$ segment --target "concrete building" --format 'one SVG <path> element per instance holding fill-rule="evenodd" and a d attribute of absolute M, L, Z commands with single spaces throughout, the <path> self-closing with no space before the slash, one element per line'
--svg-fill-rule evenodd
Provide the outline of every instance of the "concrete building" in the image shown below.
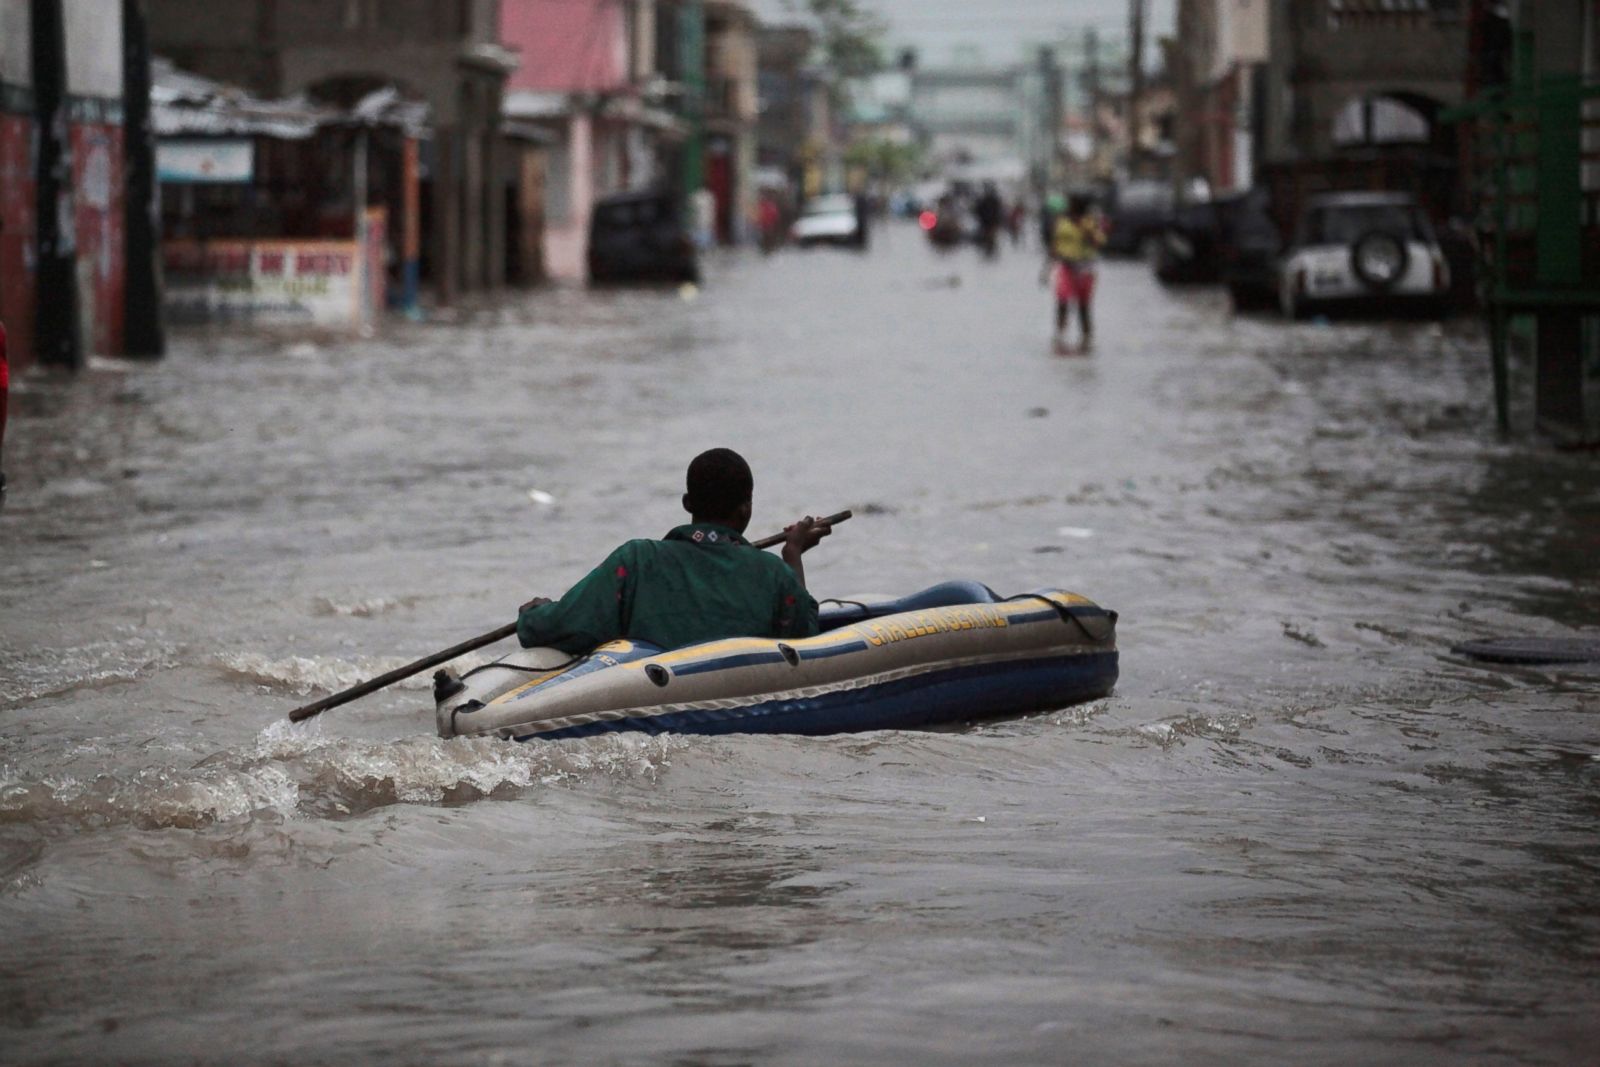
<path fill-rule="evenodd" d="M 1413 0 L 1402 5 L 1385 0 L 1306 0 L 1294 3 L 1272 3 L 1269 8 L 1260 149 L 1262 160 L 1276 162 L 1326 158 L 1340 149 L 1411 143 L 1432 146 L 1449 157 L 1455 155 L 1450 132 L 1436 121 L 1439 110 L 1461 102 L 1468 51 L 1467 31 L 1460 0 Z M 1251 34 L 1255 32 L 1253 7 L 1266 1 L 1253 0 L 1220 11 L 1219 28 L 1250 7 Z"/>
<path fill-rule="evenodd" d="M 810 29 L 801 25 L 762 26 L 757 35 L 759 111 L 757 127 L 757 165 L 763 172 L 782 175 L 783 192 L 791 196 L 816 194 L 822 187 L 822 175 L 838 162 L 831 135 L 832 116 L 826 81 L 812 60 L 816 38 Z"/>
<path fill-rule="evenodd" d="M 346 107 L 375 88 L 392 84 L 405 98 L 428 103 L 432 128 L 422 153 L 424 196 L 431 205 L 423 220 L 424 280 L 431 282 L 440 301 L 448 304 L 459 291 L 497 286 L 504 280 L 506 219 L 502 172 L 501 104 L 506 78 L 517 65 L 517 56 L 500 44 L 500 3 L 492 0 L 153 0 L 149 10 L 152 47 L 184 69 L 220 81 L 238 84 L 262 97 L 280 98 L 302 93 Z"/>
<path fill-rule="evenodd" d="M 520 53 L 522 65 L 510 80 L 505 106 L 508 117 L 546 131 L 549 141 L 544 177 L 544 271 L 554 280 L 574 282 L 585 279 L 589 222 L 595 200 L 612 193 L 655 186 L 676 187 L 680 148 L 689 129 L 672 109 L 683 93 L 676 66 L 684 8 L 664 0 L 504 0 L 501 13 L 501 38 Z"/>
<path fill-rule="evenodd" d="M 716 239 L 723 244 L 742 242 L 747 236 L 754 205 L 752 179 L 756 158 L 756 130 L 758 111 L 756 21 L 744 0 L 703 0 L 705 23 L 705 89 L 703 110 L 705 175 L 704 184 L 714 197 Z"/>
<path fill-rule="evenodd" d="M 1175 126 L 1178 177 L 1186 182 L 1199 178 L 1214 196 L 1249 189 L 1254 181 L 1257 143 L 1263 123 L 1263 96 L 1268 48 L 1269 13 L 1267 0 L 1179 0 L 1176 42 L 1170 53 L 1179 122 Z"/>
<path fill-rule="evenodd" d="M 77 367 L 89 353 L 123 353 L 126 270 L 123 10 L 121 4 L 76 4 L 53 0 L 0 0 L 0 317 L 9 332 L 12 368 L 21 369 L 35 362 Z"/>

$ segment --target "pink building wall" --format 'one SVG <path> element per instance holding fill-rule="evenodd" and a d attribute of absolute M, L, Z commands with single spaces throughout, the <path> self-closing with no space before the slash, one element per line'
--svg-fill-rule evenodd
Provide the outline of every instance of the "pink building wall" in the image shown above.
<path fill-rule="evenodd" d="M 501 41 L 509 47 L 520 50 L 522 62 L 507 84 L 508 91 L 523 90 L 569 92 L 591 92 L 617 88 L 626 84 L 627 46 L 622 4 L 617 0 L 503 0 L 501 7 Z"/>
<path fill-rule="evenodd" d="M 544 257 L 547 274 L 558 281 L 583 281 L 587 274 L 588 224 L 600 182 L 600 157 L 614 148 L 607 139 L 606 124 L 596 119 L 580 96 L 624 89 L 629 84 L 627 31 L 622 0 L 503 0 L 501 7 L 501 43 L 520 52 L 521 65 L 507 83 L 506 113 L 518 117 L 519 93 L 566 97 L 558 112 L 549 112 L 550 100 L 541 101 L 531 117 L 556 127 L 565 147 L 552 155 L 552 166 L 563 166 L 568 209 L 565 217 L 546 217 Z"/>

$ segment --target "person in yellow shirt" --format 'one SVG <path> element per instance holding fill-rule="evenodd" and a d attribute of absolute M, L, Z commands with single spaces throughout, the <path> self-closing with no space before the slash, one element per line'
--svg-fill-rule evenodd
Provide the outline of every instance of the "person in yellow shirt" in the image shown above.
<path fill-rule="evenodd" d="M 1055 219 L 1050 250 L 1055 263 L 1056 317 L 1056 336 L 1058 344 L 1063 343 L 1070 308 L 1074 303 L 1078 307 L 1084 350 L 1089 347 L 1092 337 L 1091 305 L 1096 277 L 1096 265 L 1100 250 L 1106 242 L 1106 231 L 1102 220 L 1091 210 L 1089 198 L 1080 194 L 1069 198 L 1066 212 Z"/>

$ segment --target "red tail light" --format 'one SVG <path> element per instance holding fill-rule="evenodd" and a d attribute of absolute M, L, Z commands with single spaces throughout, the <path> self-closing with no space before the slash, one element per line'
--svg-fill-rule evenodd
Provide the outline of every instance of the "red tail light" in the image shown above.
<path fill-rule="evenodd" d="M 920 227 L 926 231 L 931 231 L 937 225 L 938 217 L 933 211 L 924 211 L 919 215 L 918 222 Z"/>

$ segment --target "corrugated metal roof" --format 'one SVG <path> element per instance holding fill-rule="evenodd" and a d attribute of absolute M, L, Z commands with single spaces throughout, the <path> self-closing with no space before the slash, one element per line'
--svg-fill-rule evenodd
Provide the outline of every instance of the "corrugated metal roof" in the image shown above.
<path fill-rule="evenodd" d="M 260 99 L 245 90 L 178 69 L 168 60 L 157 58 L 152 61 L 151 107 L 153 127 L 158 137 L 195 136 L 259 136 L 295 140 L 307 138 L 322 127 L 343 125 L 400 128 L 414 135 L 423 135 L 429 127 L 429 110 L 426 104 L 403 100 L 395 88 L 384 88 L 369 94 L 348 111 L 318 104 L 302 96 L 277 100 Z"/>

